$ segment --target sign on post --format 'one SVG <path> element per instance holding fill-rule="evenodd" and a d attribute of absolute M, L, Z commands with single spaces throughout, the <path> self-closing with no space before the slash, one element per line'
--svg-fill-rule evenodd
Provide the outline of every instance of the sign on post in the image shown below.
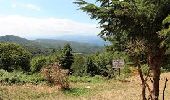
<path fill-rule="evenodd" d="M 120 60 L 114 60 L 112 61 L 112 65 L 114 69 L 118 69 L 119 73 L 120 76 L 120 69 L 123 68 L 124 64 L 125 64 L 124 60 L 118 59 Z"/>
<path fill-rule="evenodd" d="M 112 62 L 113 68 L 122 68 L 123 67 L 125 63 L 124 60 L 118 59 L 120 60 L 113 60 Z"/>

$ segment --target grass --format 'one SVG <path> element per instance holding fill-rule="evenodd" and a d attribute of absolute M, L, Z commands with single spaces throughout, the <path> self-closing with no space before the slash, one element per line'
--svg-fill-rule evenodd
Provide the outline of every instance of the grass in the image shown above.
<path fill-rule="evenodd" d="M 74 76 L 70 76 L 70 79 L 69 77 L 70 82 L 77 83 L 77 82 L 82 83 L 101 83 L 105 81 L 105 78 L 104 78 L 100 76 L 96 75 L 95 77 L 83 76 L 85 77 Z"/>
<path fill-rule="evenodd" d="M 72 89 L 64 90 L 63 89 L 63 93 L 66 95 L 71 96 L 80 96 L 88 94 L 89 90 L 90 89 L 84 88 L 70 88 Z"/>
<path fill-rule="evenodd" d="M 40 85 L 42 84 L 36 85 L 30 84 L 20 85 L 16 85 L 14 84 L 10 86 L 6 85 L 1 85 L 0 88 L 0 98 L 2 98 L 5 100 L 10 100 L 8 99 L 17 100 L 65 100 L 141 100 L 141 85 L 139 76 L 134 76 L 129 78 L 124 81 L 110 80 L 106 80 L 98 76 L 92 78 L 88 77 L 77 77 L 77 78 L 72 76 L 70 79 L 71 81 L 69 90 L 62 91 L 57 88 L 59 87 L 52 87 L 45 85 Z M 170 73 L 166 73 L 161 75 L 160 86 L 160 100 L 162 99 L 162 90 L 164 86 L 164 78 L 166 77 L 170 80 Z M 166 100 L 170 100 L 170 81 L 169 81 L 168 81 L 165 97 Z"/>

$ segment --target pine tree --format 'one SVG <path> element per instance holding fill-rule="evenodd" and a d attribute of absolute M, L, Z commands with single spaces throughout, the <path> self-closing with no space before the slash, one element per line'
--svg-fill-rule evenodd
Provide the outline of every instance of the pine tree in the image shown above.
<path fill-rule="evenodd" d="M 115 39 L 119 41 L 119 37 L 123 37 L 125 33 L 127 37 L 126 40 L 125 45 L 128 45 L 128 43 L 132 43 L 132 47 L 136 47 L 133 49 L 136 53 L 135 56 L 139 56 L 137 54 L 141 54 L 144 52 L 146 53 L 148 64 L 151 70 L 152 70 L 153 78 L 153 86 L 152 93 L 151 97 L 153 97 L 153 100 L 158 100 L 159 96 L 159 89 L 160 69 L 164 59 L 165 53 L 168 47 L 167 43 L 168 44 L 170 40 L 170 34 L 169 30 L 166 29 L 169 28 L 170 23 L 168 23 L 164 21 L 168 16 L 170 13 L 170 0 L 96 0 L 96 3 L 90 3 L 85 1 L 87 0 L 77 0 L 75 3 L 79 5 L 81 10 L 88 13 L 92 19 L 95 19 L 99 21 L 100 28 L 102 29 L 101 34 L 100 32 L 101 37 L 105 38 L 106 40 Z M 142 43 L 142 49 L 137 47 L 138 43 Z M 146 100 L 145 95 L 144 93 L 143 96 L 143 100 Z M 143 84 L 144 86 L 145 88 L 145 84 Z"/>
<path fill-rule="evenodd" d="M 65 69 L 69 69 L 70 71 L 71 66 L 74 61 L 74 58 L 72 53 L 72 49 L 70 45 L 71 44 L 66 44 L 62 50 L 62 56 L 61 54 L 60 62 L 61 66 Z"/>

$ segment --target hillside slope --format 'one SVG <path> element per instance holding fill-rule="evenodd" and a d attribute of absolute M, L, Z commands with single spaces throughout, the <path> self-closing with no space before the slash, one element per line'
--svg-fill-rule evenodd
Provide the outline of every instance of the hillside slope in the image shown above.
<path fill-rule="evenodd" d="M 1 36 L 0 38 L 0 42 L 11 42 L 16 43 L 21 45 L 27 49 L 33 54 L 35 55 L 40 54 L 46 54 L 46 55 L 52 52 L 53 49 L 61 49 L 66 43 L 70 43 L 72 47 L 74 52 L 78 52 L 87 54 L 92 53 L 99 51 L 100 51 L 104 48 L 102 46 L 98 46 L 90 44 L 85 43 L 81 43 L 72 41 L 59 40 L 45 39 L 31 40 L 27 40 L 27 39 L 16 36 L 11 35 L 7 35 L 5 36 Z"/>

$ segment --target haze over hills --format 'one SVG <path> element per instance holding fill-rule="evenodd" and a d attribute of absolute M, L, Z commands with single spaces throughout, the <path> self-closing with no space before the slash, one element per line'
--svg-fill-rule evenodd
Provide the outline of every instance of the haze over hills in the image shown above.
<path fill-rule="evenodd" d="M 103 48 L 104 47 L 100 45 L 100 46 L 94 43 L 87 43 L 71 41 L 62 40 L 48 39 L 44 39 L 30 40 L 16 36 L 11 35 L 7 35 L 5 36 L 1 36 L 0 38 L 0 42 L 12 42 L 17 43 L 23 46 L 31 52 L 31 53 L 36 54 L 47 54 L 51 52 L 52 50 L 56 49 L 60 49 L 67 43 L 69 43 L 72 47 L 74 52 L 85 53 L 93 53 L 99 51 L 101 51 Z"/>
<path fill-rule="evenodd" d="M 92 44 L 100 46 L 104 46 L 104 44 L 107 44 L 104 40 L 99 37 L 100 36 L 93 35 L 87 36 L 89 35 L 61 35 L 63 36 L 58 36 L 53 38 L 53 39 L 62 40 L 68 40 L 66 41 L 70 40 L 68 41 L 74 41 L 82 43 L 85 43 Z"/>
<path fill-rule="evenodd" d="M 94 45 L 103 46 L 106 44 L 109 44 L 107 42 L 103 40 L 100 36 L 94 35 L 80 35 L 82 34 L 78 35 L 66 35 L 62 34 L 64 35 L 60 35 L 50 36 L 52 35 L 46 36 L 36 36 L 32 37 L 34 36 L 24 37 L 31 40 L 47 39 L 50 40 L 48 39 L 57 40 L 72 41 L 82 43 L 86 43 Z"/>

